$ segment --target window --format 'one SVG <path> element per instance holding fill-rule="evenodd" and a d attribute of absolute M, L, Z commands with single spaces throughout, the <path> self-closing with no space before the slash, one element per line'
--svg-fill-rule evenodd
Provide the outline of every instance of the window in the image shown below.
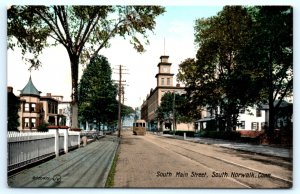
<path fill-rule="evenodd" d="M 29 128 L 29 118 L 25 118 L 24 121 L 24 126 L 25 128 Z"/>
<path fill-rule="evenodd" d="M 36 128 L 36 118 L 24 118 L 24 128 L 31 128 L 29 129 L 33 128 Z"/>
<path fill-rule="evenodd" d="M 260 109 L 256 109 L 256 117 L 261 117 L 261 110 Z"/>
<path fill-rule="evenodd" d="M 241 129 L 245 129 L 245 121 L 241 121 L 240 126 Z"/>
<path fill-rule="evenodd" d="M 29 112 L 30 108 L 29 109 L 30 105 L 29 103 L 25 103 L 24 111 Z"/>
<path fill-rule="evenodd" d="M 259 125 L 258 127 L 259 123 L 257 122 L 252 122 L 251 127 L 252 130 L 258 130 L 258 129 Z"/>
<path fill-rule="evenodd" d="M 167 78 L 167 85 L 170 85 L 170 78 Z"/>
<path fill-rule="evenodd" d="M 164 85 L 164 78 L 161 78 L 161 85 Z"/>
<path fill-rule="evenodd" d="M 31 118 L 31 128 L 35 128 L 36 126 L 36 118 Z"/>
<path fill-rule="evenodd" d="M 57 108 L 56 104 L 53 104 L 54 108 L 54 114 L 57 114 Z"/>
<path fill-rule="evenodd" d="M 48 112 L 51 113 L 57 114 L 57 104 L 56 104 L 53 102 L 48 102 Z"/>
<path fill-rule="evenodd" d="M 34 112 L 35 110 L 36 104 L 32 103 L 33 104 L 29 104 L 31 105 L 30 108 L 30 112 Z"/>
<path fill-rule="evenodd" d="M 36 107 L 36 104 L 34 103 L 25 103 L 24 108 L 24 112 L 34 112 Z"/>

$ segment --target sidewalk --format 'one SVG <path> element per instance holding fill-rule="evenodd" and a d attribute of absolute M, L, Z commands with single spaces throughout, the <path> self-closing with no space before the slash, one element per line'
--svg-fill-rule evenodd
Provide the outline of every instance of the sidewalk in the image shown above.
<path fill-rule="evenodd" d="M 250 152 L 251 152 L 264 155 L 281 157 L 283 158 L 292 159 L 293 157 L 293 152 L 292 148 L 282 148 L 265 145 L 258 145 L 247 143 L 240 143 L 227 140 L 216 139 L 208 138 L 197 137 L 191 138 L 193 137 L 187 137 L 186 140 L 187 141 L 204 144 L 213 145 L 221 147 Z M 175 136 L 167 134 L 164 134 L 160 136 L 171 138 L 182 139 L 183 141 L 183 136 Z"/>
<path fill-rule="evenodd" d="M 109 172 L 117 149 L 119 145 L 119 139 L 115 136 L 106 136 L 106 137 L 80 148 L 50 160 L 37 166 L 27 169 L 8 177 L 8 187 L 31 187 L 29 188 L 37 187 L 65 187 L 69 188 L 78 187 L 82 188 L 85 187 L 105 187 L 106 180 Z"/>

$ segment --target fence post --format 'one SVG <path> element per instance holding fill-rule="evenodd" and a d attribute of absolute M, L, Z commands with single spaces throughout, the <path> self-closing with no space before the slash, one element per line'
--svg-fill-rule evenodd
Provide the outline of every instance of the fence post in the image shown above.
<path fill-rule="evenodd" d="M 54 133 L 55 139 L 55 154 L 57 158 L 59 155 L 59 132 L 57 128 L 55 129 L 49 129 L 49 133 L 50 132 Z"/>
<path fill-rule="evenodd" d="M 80 148 L 81 140 L 81 132 L 78 132 L 78 148 Z"/>
<path fill-rule="evenodd" d="M 186 140 L 186 132 L 184 132 L 184 140 Z"/>
<path fill-rule="evenodd" d="M 62 132 L 64 135 L 64 152 L 67 153 L 68 153 L 69 140 L 69 136 L 68 129 L 66 128 L 59 128 L 59 132 Z"/>

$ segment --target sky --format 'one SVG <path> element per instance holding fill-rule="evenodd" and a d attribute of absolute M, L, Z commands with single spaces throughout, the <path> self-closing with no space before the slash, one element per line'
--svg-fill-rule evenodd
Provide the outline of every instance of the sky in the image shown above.
<path fill-rule="evenodd" d="M 156 26 L 153 32 L 147 32 L 150 44 L 145 46 L 146 51 L 142 53 L 138 53 L 129 42 L 131 38 L 116 37 L 110 40 L 111 47 L 101 50 L 99 54 L 106 56 L 113 69 L 116 69 L 118 65 L 123 65 L 126 70 L 123 77 L 126 81 L 125 94 L 125 104 L 134 108 L 141 106 L 142 102 L 151 89 L 156 87 L 156 80 L 155 76 L 158 71 L 158 66 L 160 55 L 169 55 L 169 60 L 172 64 L 171 71 L 176 75 L 178 71 L 178 65 L 187 58 L 194 58 L 197 50 L 194 43 L 194 28 L 195 20 L 204 17 L 209 17 L 217 14 L 222 8 L 222 6 L 167 6 L 164 14 L 156 18 Z M 62 95 L 66 101 L 70 101 L 71 89 L 71 75 L 69 58 L 65 48 L 60 45 L 58 46 L 45 49 L 40 58 L 42 62 L 42 66 L 37 70 L 28 71 L 29 65 L 22 60 L 21 49 L 7 50 L 7 85 L 14 87 L 14 92 L 17 96 L 20 90 L 26 85 L 30 75 L 35 86 L 44 95 L 51 93 L 54 95 Z M 118 77 L 117 70 L 113 70 L 113 79 L 117 81 Z M 79 75 L 81 76 L 84 68 L 80 65 Z M 174 76 L 174 83 L 176 83 L 176 76 Z"/>

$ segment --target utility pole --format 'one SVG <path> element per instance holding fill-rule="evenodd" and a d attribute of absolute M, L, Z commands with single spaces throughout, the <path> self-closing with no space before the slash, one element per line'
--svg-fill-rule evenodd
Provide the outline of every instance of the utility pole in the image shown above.
<path fill-rule="evenodd" d="M 124 84 L 121 83 L 126 82 L 126 80 L 122 80 L 122 75 L 127 73 L 123 73 L 122 71 L 127 69 L 121 68 L 124 66 L 120 65 L 119 64 L 118 72 L 119 76 L 118 85 L 118 137 L 121 137 L 122 122 L 121 113 L 121 108 L 122 94 L 124 94 Z M 123 104 L 124 102 L 124 95 L 123 97 Z"/>
<path fill-rule="evenodd" d="M 175 112 L 175 91 L 174 89 L 173 96 L 173 132 L 175 136 L 176 125 Z"/>

